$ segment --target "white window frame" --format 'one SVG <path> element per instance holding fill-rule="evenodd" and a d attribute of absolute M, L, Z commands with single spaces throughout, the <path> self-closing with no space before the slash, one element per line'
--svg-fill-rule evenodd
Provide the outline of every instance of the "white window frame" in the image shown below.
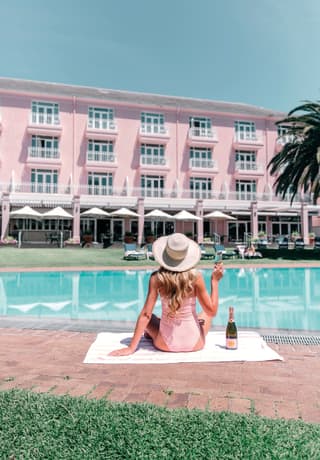
<path fill-rule="evenodd" d="M 114 110 L 111 108 L 102 108 L 90 106 L 88 109 L 88 128 L 102 130 L 115 130 L 116 128 L 114 120 Z"/>
<path fill-rule="evenodd" d="M 142 112 L 141 115 L 141 133 L 146 134 L 166 134 L 165 122 L 164 115 L 160 113 Z"/>
<path fill-rule="evenodd" d="M 45 136 L 32 135 L 31 141 L 31 145 L 28 150 L 28 156 L 31 158 L 42 158 L 55 159 L 59 158 L 59 140 L 57 137 Z"/>
<path fill-rule="evenodd" d="M 190 192 L 191 198 L 200 199 L 198 198 L 203 198 L 207 199 L 211 198 L 212 194 L 212 179 L 207 177 L 190 177 L 190 183 L 189 181 L 190 188 Z"/>
<path fill-rule="evenodd" d="M 113 141 L 102 141 L 89 139 L 87 147 L 87 161 L 108 162 L 114 162 L 115 158 L 113 150 L 114 146 Z"/>
<path fill-rule="evenodd" d="M 190 116 L 189 118 L 189 122 L 190 132 L 192 136 L 199 137 L 213 137 L 212 122 L 211 118 L 207 117 Z"/>
<path fill-rule="evenodd" d="M 214 162 L 212 159 L 212 150 L 211 148 L 199 147 L 190 147 L 189 154 L 189 161 L 190 167 L 201 168 L 213 168 L 214 166 Z"/>
<path fill-rule="evenodd" d="M 112 173 L 106 173 L 88 172 L 87 180 L 88 186 L 88 195 L 113 195 L 113 177 Z"/>
<path fill-rule="evenodd" d="M 239 200 L 248 201 L 255 200 L 256 198 L 256 187 L 257 185 L 255 180 L 236 180 L 236 191 L 237 199 Z"/>
<path fill-rule="evenodd" d="M 256 171 L 257 169 L 256 156 L 256 152 L 252 151 L 236 150 L 235 153 L 235 160 L 236 168 L 240 170 L 249 170 Z"/>
<path fill-rule="evenodd" d="M 164 176 L 150 175 L 142 175 L 140 180 L 142 196 L 147 197 L 162 197 L 164 196 L 165 184 L 165 180 Z"/>
<path fill-rule="evenodd" d="M 53 170 L 37 169 L 35 168 L 31 170 L 31 192 L 36 193 L 58 193 L 58 170 Z"/>
<path fill-rule="evenodd" d="M 59 110 L 59 104 L 50 102 L 38 101 L 32 101 L 31 106 L 31 120 L 32 124 L 49 125 L 60 125 Z"/>
<path fill-rule="evenodd" d="M 247 121 L 235 121 L 235 131 L 237 140 L 244 141 L 255 141 L 257 140 L 256 127 L 255 122 Z"/>
<path fill-rule="evenodd" d="M 161 144 L 141 144 L 140 150 L 140 154 L 141 164 L 144 165 L 164 165 L 166 164 L 165 155 L 165 149 L 163 145 Z"/>

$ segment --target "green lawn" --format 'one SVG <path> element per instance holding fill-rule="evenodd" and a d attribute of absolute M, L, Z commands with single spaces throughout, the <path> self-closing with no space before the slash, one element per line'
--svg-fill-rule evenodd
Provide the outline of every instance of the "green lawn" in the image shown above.
<path fill-rule="evenodd" d="M 320 458 L 320 425 L 303 423 L 299 421 L 271 420 L 254 415 L 246 416 L 231 413 L 181 409 L 172 410 L 147 404 L 135 404 L 111 403 L 105 400 L 98 400 L 41 394 L 18 390 L 0 392 L 0 445 L 1 459 L 48 460 L 70 459 L 75 460 L 140 460 L 174 460 L 208 459 L 239 460 L 265 460 L 269 459 L 316 460 Z"/>
<path fill-rule="evenodd" d="M 123 259 L 124 252 L 122 248 L 110 248 L 106 249 L 94 248 L 83 248 L 79 247 L 73 248 L 25 248 L 3 247 L 0 247 L 0 268 L 21 267 L 19 268 L 38 267 L 74 267 L 81 266 L 88 267 L 99 266 L 103 267 L 114 266 L 137 266 L 137 267 L 146 265 L 157 266 L 155 262 L 150 260 L 128 261 Z M 255 263 L 263 264 L 278 263 L 288 264 L 287 258 L 270 259 L 265 257 L 261 259 L 249 260 L 234 259 L 224 260 L 225 265 L 239 263 L 243 265 Z M 298 261 L 320 265 L 320 259 L 304 259 L 302 258 Z M 212 260 L 202 260 L 199 265 L 213 265 Z"/>

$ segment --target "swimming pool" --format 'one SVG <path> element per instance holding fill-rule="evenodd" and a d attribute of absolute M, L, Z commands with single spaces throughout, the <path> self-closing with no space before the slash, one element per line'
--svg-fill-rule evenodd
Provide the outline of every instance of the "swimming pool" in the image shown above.
<path fill-rule="evenodd" d="M 135 321 L 144 301 L 151 271 L 147 270 L 128 270 L 124 271 L 38 272 L 0 273 L 0 315 L 7 318 L 14 317 L 29 317 L 41 319 L 48 318 L 119 321 Z M 227 321 L 227 312 L 229 304 L 235 307 L 236 322 L 239 327 L 307 331 L 320 331 L 320 268 L 311 268 L 226 268 L 224 277 L 220 283 L 220 302 L 219 311 L 214 321 L 214 325 L 224 327 Z M 211 270 L 201 270 L 209 288 Z M 160 305 L 158 301 L 154 312 L 160 314 Z"/>

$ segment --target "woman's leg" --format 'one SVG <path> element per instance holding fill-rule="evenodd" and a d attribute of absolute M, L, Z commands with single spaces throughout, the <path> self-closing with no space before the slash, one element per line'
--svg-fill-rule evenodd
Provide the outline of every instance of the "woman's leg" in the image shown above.
<path fill-rule="evenodd" d="M 158 335 L 159 331 L 160 323 L 160 318 L 153 314 L 152 314 L 151 318 L 145 330 L 145 334 L 146 338 L 150 338 L 154 341 Z"/>

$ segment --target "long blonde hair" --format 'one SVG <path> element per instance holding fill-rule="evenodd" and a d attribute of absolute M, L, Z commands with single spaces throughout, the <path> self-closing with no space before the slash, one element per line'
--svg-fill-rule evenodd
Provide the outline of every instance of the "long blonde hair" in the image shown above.
<path fill-rule="evenodd" d="M 176 272 L 170 271 L 164 268 L 160 268 L 157 273 L 157 277 L 159 284 L 159 289 L 161 292 L 161 294 L 168 298 L 168 305 L 171 311 L 172 316 L 176 315 L 182 303 L 183 299 L 189 296 L 193 293 L 194 289 L 195 281 L 197 277 L 197 273 L 195 269 L 193 269 L 183 272 Z"/>

